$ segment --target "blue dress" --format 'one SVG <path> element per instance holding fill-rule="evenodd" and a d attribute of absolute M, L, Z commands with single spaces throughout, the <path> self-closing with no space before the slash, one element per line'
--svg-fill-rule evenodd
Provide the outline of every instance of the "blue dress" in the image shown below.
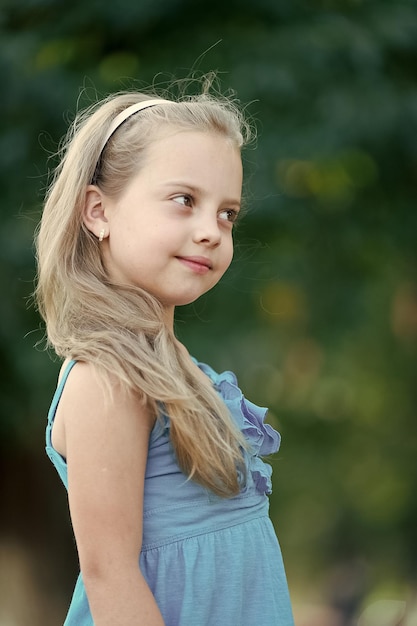
<path fill-rule="evenodd" d="M 151 433 L 145 478 L 143 540 L 139 566 L 152 591 L 167 626 L 294 626 L 286 578 L 280 548 L 268 512 L 272 469 L 259 457 L 278 451 L 281 436 L 269 425 L 264 423 L 266 411 L 245 399 L 232 372 L 217 373 L 207 365 L 198 362 L 199 367 L 211 380 L 251 447 L 250 453 L 246 453 L 247 476 L 246 485 L 237 497 L 223 499 L 185 477 L 177 464 L 169 438 L 170 423 L 167 417 L 157 420 Z M 75 362 L 71 360 L 54 395 L 49 413 L 46 435 L 46 450 L 67 488 L 67 468 L 65 460 L 52 446 L 51 431 L 57 407 L 68 375 Z M 80 573 L 64 626 L 94 626 Z"/>

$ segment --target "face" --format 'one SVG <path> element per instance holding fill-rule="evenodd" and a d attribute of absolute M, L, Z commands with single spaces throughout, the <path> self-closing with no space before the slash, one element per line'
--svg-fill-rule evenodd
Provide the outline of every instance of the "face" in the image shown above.
<path fill-rule="evenodd" d="M 242 181 L 242 165 L 239 151 L 229 140 L 220 135 L 198 132 L 178 131 L 158 139 L 147 151 L 144 166 L 130 183 L 121 197 L 114 201 L 106 197 L 102 199 L 107 238 L 101 243 L 105 264 L 110 276 L 117 281 L 141 287 L 156 297 L 169 312 L 176 306 L 190 303 L 209 290 L 219 281 L 231 262 L 233 254 L 232 229 L 240 208 Z"/>

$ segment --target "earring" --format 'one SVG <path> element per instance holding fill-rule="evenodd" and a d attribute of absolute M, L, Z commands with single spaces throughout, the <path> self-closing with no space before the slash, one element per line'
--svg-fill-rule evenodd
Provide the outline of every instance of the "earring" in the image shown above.
<path fill-rule="evenodd" d="M 105 233 L 105 229 L 102 229 L 99 234 L 99 236 L 98 241 L 101 242 L 103 241 Z"/>

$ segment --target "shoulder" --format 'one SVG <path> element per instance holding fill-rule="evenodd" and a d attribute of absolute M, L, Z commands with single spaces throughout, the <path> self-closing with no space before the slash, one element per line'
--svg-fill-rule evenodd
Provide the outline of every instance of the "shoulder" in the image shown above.
<path fill-rule="evenodd" d="M 117 381 L 115 377 L 109 377 L 109 383 L 107 383 L 106 378 L 100 370 L 92 363 L 83 361 L 77 361 L 67 358 L 62 365 L 59 373 L 58 384 L 60 383 L 71 365 L 73 366 L 68 374 L 64 389 L 66 397 L 70 395 L 72 391 L 88 393 L 100 393 L 104 395 L 109 391 L 109 384 L 113 391 L 117 392 L 118 386 Z"/>
<path fill-rule="evenodd" d="M 73 366 L 67 377 L 62 395 L 62 404 L 86 402 L 98 406 L 107 411 L 124 406 L 131 408 L 135 407 L 142 413 L 147 413 L 145 405 L 141 400 L 139 394 L 123 386 L 116 376 L 109 374 L 108 375 L 91 363 L 82 361 L 73 362 Z M 59 376 L 59 381 L 61 381 L 71 361 L 67 359 L 63 364 Z"/>
<path fill-rule="evenodd" d="M 69 439 L 73 438 L 75 433 L 80 434 L 76 438 L 87 437 L 91 442 L 91 438 L 105 434 L 111 438 L 115 437 L 118 430 L 143 438 L 148 438 L 154 424 L 155 418 L 137 394 L 124 388 L 114 376 L 106 376 L 91 363 L 79 361 L 75 363 L 68 375 L 57 410 L 54 427 L 56 439 L 54 445 L 63 456 L 67 457 Z M 69 365 L 69 361 L 65 361 L 62 366 L 59 379 L 61 380 Z"/>

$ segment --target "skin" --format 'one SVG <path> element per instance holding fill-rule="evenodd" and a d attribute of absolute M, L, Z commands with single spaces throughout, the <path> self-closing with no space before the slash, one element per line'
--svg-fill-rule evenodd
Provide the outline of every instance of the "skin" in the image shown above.
<path fill-rule="evenodd" d="M 148 152 L 146 163 L 117 200 L 106 197 L 99 188 L 91 185 L 86 189 L 84 223 L 96 236 L 104 229 L 105 237 L 101 245 L 107 271 L 114 280 L 143 287 L 159 299 L 164 307 L 166 324 L 172 327 L 175 306 L 192 302 L 215 285 L 229 266 L 233 253 L 232 228 L 240 207 L 242 168 L 239 151 L 223 136 L 198 132 L 177 132 L 171 133 L 155 141 Z M 143 494 L 149 436 L 156 419 L 133 393 L 127 393 L 114 381 L 111 399 L 105 395 L 98 375 L 91 364 L 79 362 L 71 370 L 58 407 L 52 434 L 53 446 L 67 460 L 69 504 L 83 578 L 95 626 L 163 626 L 163 619 L 152 594 L 138 567 L 142 538 Z"/>

